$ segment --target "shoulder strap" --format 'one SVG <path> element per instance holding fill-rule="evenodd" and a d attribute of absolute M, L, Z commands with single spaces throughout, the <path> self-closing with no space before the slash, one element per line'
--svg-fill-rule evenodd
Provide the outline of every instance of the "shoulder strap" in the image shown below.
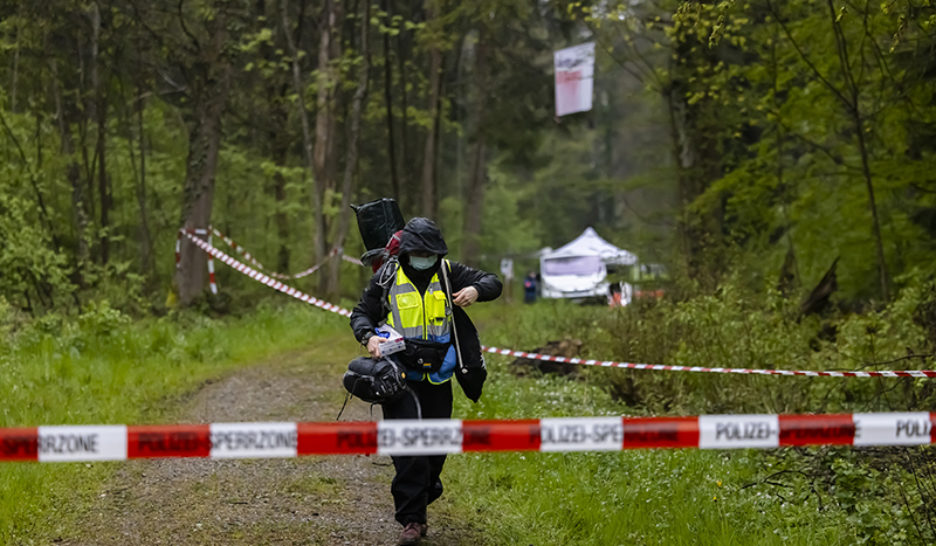
<path fill-rule="evenodd" d="M 451 322 L 452 330 L 452 336 L 454 340 L 456 350 L 456 354 L 458 366 L 462 374 L 466 374 L 467 370 L 462 357 L 454 313 L 455 307 L 452 296 L 452 291 L 448 276 L 448 272 L 451 268 L 451 263 L 447 260 L 445 260 L 445 267 L 441 267 L 442 271 L 444 289 L 453 313 Z"/>
<path fill-rule="evenodd" d="M 377 274 L 377 284 L 382 288 L 381 301 L 384 308 L 384 315 L 388 314 L 391 310 L 389 307 L 388 296 L 391 285 L 395 282 L 399 265 L 398 259 L 394 256 L 388 259 L 378 270 Z"/>

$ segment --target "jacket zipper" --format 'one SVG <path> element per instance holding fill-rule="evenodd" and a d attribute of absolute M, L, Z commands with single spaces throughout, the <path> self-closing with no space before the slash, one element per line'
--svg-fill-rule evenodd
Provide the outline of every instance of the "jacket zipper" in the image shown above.
<path fill-rule="evenodd" d="M 424 328 L 423 337 L 424 340 L 428 340 L 428 324 L 427 313 L 425 303 L 425 294 L 423 294 L 421 299 L 422 299 L 423 323 Z M 428 287 L 427 292 L 428 294 Z"/>

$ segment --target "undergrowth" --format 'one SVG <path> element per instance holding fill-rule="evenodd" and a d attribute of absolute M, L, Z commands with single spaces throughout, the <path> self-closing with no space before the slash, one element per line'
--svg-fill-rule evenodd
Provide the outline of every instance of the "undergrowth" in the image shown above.
<path fill-rule="evenodd" d="M 600 453 L 475 454 L 451 458 L 446 471 L 456 505 L 489 532 L 489 543 L 665 544 L 818 544 L 926 544 L 936 542 L 936 458 L 931 447 L 881 448 L 810 447 L 797 449 L 720 451 L 658 450 Z M 796 304 L 777 293 L 753 294 L 727 286 L 718 293 L 680 301 L 641 301 L 621 310 L 548 301 L 505 309 L 480 308 L 472 313 L 482 324 L 483 344 L 529 351 L 563 339 L 580 339 L 583 358 L 716 367 L 830 370 L 933 369 L 936 293 L 933 283 L 910 278 L 900 296 L 888 307 L 859 314 L 833 310 L 822 316 L 799 316 Z M 569 376 L 533 373 L 510 357 L 487 355 L 491 376 L 480 404 L 459 402 L 457 415 L 472 418 L 524 418 L 602 415 L 690 415 L 720 413 L 817 413 L 883 411 L 928 411 L 936 407 L 933 379 L 795 377 L 647 371 L 582 366 Z"/>
<path fill-rule="evenodd" d="M 4 402 L 0 407 L 0 427 L 27 427 L 74 424 L 134 424 L 161 414 L 168 402 L 196 388 L 201 383 L 250 362 L 308 345 L 310 341 L 328 332 L 345 332 L 346 326 L 320 310 L 278 301 L 283 306 L 264 304 L 248 317 L 218 319 L 192 312 L 134 321 L 105 303 L 88 307 L 77 317 L 50 315 L 27 324 L 15 318 L 8 308 L 0 316 L 0 327 L 6 328 L 0 350 L 0 392 L 4 393 Z M 0 473 L 0 544 L 49 543 L 55 541 L 59 529 L 67 527 L 78 510 L 73 503 L 86 501 L 97 487 L 116 467 L 113 463 L 65 464 L 2 463 Z"/>
<path fill-rule="evenodd" d="M 648 450 L 602 453 L 512 453 L 452 455 L 444 473 L 448 511 L 478 527 L 489 544 L 764 544 L 923 544 L 936 542 L 936 472 L 932 448 L 879 448 L 814 447 L 798 449 L 717 451 L 688 450 Z M 541 301 L 533 305 L 484 304 L 471 308 L 485 344 L 529 351 L 554 340 L 579 339 L 584 357 L 636 362 L 752 368 L 859 369 L 934 368 L 936 290 L 931 282 L 911 278 L 898 298 L 888 307 L 859 314 L 833 310 L 822 316 L 799 316 L 795 304 L 776 293 L 753 294 L 728 287 L 718 293 L 679 301 L 642 301 L 622 310 Z M 0 304 L 0 389 L 8 398 L 0 410 L 0 427 L 58 424 L 133 423 L 142 415 L 153 416 L 172 399 L 246 362 L 306 345 L 318 334 L 351 336 L 346 324 L 328 313 L 289 302 L 277 307 L 262 303 L 254 314 L 215 320 L 193 312 L 135 321 L 102 303 L 71 319 L 52 316 L 27 323 Z M 456 396 L 456 417 L 492 419 L 614 415 L 688 415 L 714 413 L 803 413 L 930 410 L 936 401 L 932 379 L 853 379 L 658 372 L 580 366 L 569 376 L 545 375 L 511 363 L 512 358 L 487 354 L 491 375 L 478 405 Z M 87 501 L 114 465 L 41 465 L 8 462 L 0 467 L 0 543 L 44 543 L 53 540 L 77 510 L 59 500 Z"/>

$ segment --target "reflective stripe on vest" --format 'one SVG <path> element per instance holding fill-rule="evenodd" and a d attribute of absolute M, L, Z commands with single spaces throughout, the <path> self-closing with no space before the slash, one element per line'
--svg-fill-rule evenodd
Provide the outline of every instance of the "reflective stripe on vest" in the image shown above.
<path fill-rule="evenodd" d="M 418 290 L 406 276 L 402 267 L 398 267 L 395 281 L 388 292 L 388 301 L 391 311 L 388 317 L 388 324 L 407 338 L 435 340 L 448 334 L 452 312 L 437 273 L 433 275 L 424 295 L 420 295 Z M 448 266 L 447 259 L 444 266 Z"/>

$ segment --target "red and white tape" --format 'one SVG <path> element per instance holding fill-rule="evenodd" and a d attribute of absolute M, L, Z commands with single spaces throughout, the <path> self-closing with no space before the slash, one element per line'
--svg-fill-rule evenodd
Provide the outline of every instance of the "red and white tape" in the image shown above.
<path fill-rule="evenodd" d="M 217 295 L 218 293 L 218 289 L 215 272 L 214 265 L 214 261 L 210 255 L 209 256 L 207 262 L 207 267 L 209 275 L 209 284 L 212 294 Z M 210 233 L 208 236 L 207 243 L 212 246 L 212 237 Z"/>
<path fill-rule="evenodd" d="M 927 378 L 936 378 L 936 370 L 851 371 L 822 371 L 734 368 L 672 365 L 639 363 L 557 356 L 481 345 L 482 350 L 489 353 L 518 357 L 549 362 L 653 371 L 666 371 L 735 374 L 827 377 L 858 377 L 862 378 L 879 377 L 895 378 L 900 377 Z M 276 289 L 330 311 L 349 317 L 351 312 L 341 307 L 310 297 L 281 283 L 272 284 L 259 278 L 266 275 L 258 273 L 216 249 L 209 251 L 210 245 L 204 246 L 198 245 L 203 249 L 239 271 Z M 190 236 L 193 240 L 201 240 Z M 253 275 L 247 271 L 253 271 Z"/>
<path fill-rule="evenodd" d="M 292 422 L 138 426 L 112 425 L 71 426 L 42 426 L 34 428 L 0 429 L 0 461 L 68 462 L 180 457 L 233 458 L 267 458 L 338 454 L 431 455 L 471 452 L 519 451 L 567 452 L 578 451 L 614 451 L 645 448 L 695 448 L 708 449 L 773 448 L 813 445 L 904 446 L 936 444 L 936 412 L 815 415 L 711 415 L 691 417 L 587 417 L 514 420 L 394 420 L 375 422 L 296 423 Z"/>
<path fill-rule="evenodd" d="M 310 275 L 314 273 L 337 255 L 339 249 L 332 249 L 321 262 L 295 274 L 285 274 L 273 272 L 269 275 L 275 278 L 284 280 L 291 279 L 299 279 Z"/>
<path fill-rule="evenodd" d="M 350 311 L 325 301 L 310 296 L 283 283 L 240 262 L 214 247 L 204 240 L 197 237 L 192 233 L 184 232 L 184 236 L 188 238 L 202 250 L 210 255 L 251 278 L 283 293 L 326 310 L 345 316 L 350 316 Z"/>
<path fill-rule="evenodd" d="M 183 233 L 187 232 L 199 235 L 207 235 L 209 246 L 211 243 L 211 236 L 207 230 L 203 229 L 180 229 L 177 235 L 177 239 L 175 249 L 175 261 L 177 270 L 180 266 L 181 260 L 181 242 Z M 209 275 L 209 283 L 211 292 L 215 295 L 218 295 L 218 290 L 213 259 L 209 254 L 207 261 L 207 267 Z"/>
<path fill-rule="evenodd" d="M 359 259 L 354 257 L 347 254 L 342 253 L 341 258 L 347 262 L 351 263 L 355 265 L 362 266 L 364 265 L 362 261 Z"/>
<path fill-rule="evenodd" d="M 342 259 L 356 265 L 363 265 L 363 263 L 358 259 L 343 253 L 340 248 L 333 248 L 326 256 L 324 260 L 318 264 L 314 265 L 307 269 L 294 274 L 287 274 L 275 272 L 268 273 L 269 276 L 282 280 L 291 279 L 298 279 L 313 274 L 332 258 L 340 254 Z M 232 248 L 239 254 L 249 263 L 258 269 L 265 269 L 265 267 L 257 260 L 243 247 L 222 233 L 217 228 L 211 227 L 212 233 L 222 239 L 226 244 Z"/>
<path fill-rule="evenodd" d="M 654 364 L 607 361 L 541 354 L 486 346 L 482 346 L 482 350 L 491 353 L 512 356 L 535 360 L 582 365 L 656 371 L 672 371 L 742 374 L 829 377 L 905 377 L 936 378 L 936 370 L 863 371 L 819 371 L 797 370 L 759 369 L 690 366 Z"/>
<path fill-rule="evenodd" d="M 228 245 L 232 248 L 248 262 L 259 269 L 264 269 L 264 266 L 258 261 L 244 248 L 239 245 L 230 238 L 226 236 L 213 226 L 211 228 L 212 234 L 223 240 Z"/>

